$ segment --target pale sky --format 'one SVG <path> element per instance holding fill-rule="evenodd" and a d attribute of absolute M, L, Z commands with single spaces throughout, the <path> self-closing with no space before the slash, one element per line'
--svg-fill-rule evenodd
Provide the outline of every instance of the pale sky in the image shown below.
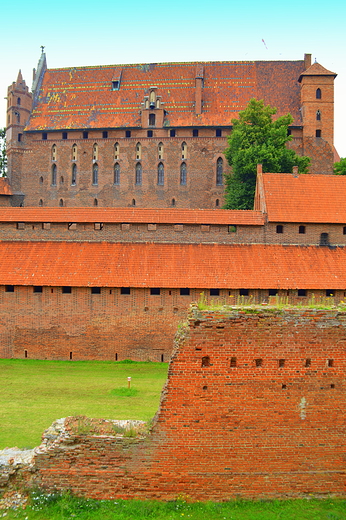
<path fill-rule="evenodd" d="M 131 1 L 101 0 L 91 3 L 79 0 L 70 1 L 62 0 L 56 3 L 18 0 L 14 3 L 6 2 L 2 10 L 2 22 L 1 31 L 3 46 L 0 59 L 1 69 L 0 88 L 2 92 L 0 107 L 0 127 L 5 126 L 6 102 L 7 86 L 16 80 L 19 68 L 30 89 L 32 82 L 32 69 L 36 67 L 41 51 L 40 46 L 44 44 L 49 68 L 110 64 L 200 61 L 301 60 L 306 52 L 326 68 L 338 74 L 335 83 L 335 146 L 341 157 L 346 157 L 346 141 L 343 122 L 346 118 L 346 59 L 346 33 L 345 29 L 346 7 L 344 0 L 331 0 L 327 4 L 317 0 L 292 0 L 288 3 L 268 0 L 247 0 L 235 2 L 231 0 L 215 0 L 206 4 L 196 0 L 161 3 Z"/>

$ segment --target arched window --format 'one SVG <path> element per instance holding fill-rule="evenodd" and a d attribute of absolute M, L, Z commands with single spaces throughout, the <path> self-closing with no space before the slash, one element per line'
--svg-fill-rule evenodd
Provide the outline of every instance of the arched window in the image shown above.
<path fill-rule="evenodd" d="M 43 179 L 42 175 L 39 179 L 39 184 L 42 185 L 43 183 Z"/>
<path fill-rule="evenodd" d="M 161 160 L 163 159 L 164 147 L 163 143 L 161 141 L 158 146 L 158 159 Z"/>
<path fill-rule="evenodd" d="M 77 145 L 75 144 L 73 144 L 72 149 L 72 159 L 73 161 L 77 161 Z"/>
<path fill-rule="evenodd" d="M 115 185 L 119 185 L 120 183 L 120 167 L 119 163 L 115 163 L 114 168 L 114 183 Z"/>
<path fill-rule="evenodd" d="M 187 163 L 183 162 L 180 167 L 180 185 L 186 185 L 187 183 L 187 171 L 186 164 Z"/>
<path fill-rule="evenodd" d="M 74 163 L 72 166 L 72 172 L 71 185 L 76 185 L 77 175 L 77 165 Z"/>
<path fill-rule="evenodd" d="M 136 145 L 136 160 L 141 160 L 141 143 L 138 142 Z"/>
<path fill-rule="evenodd" d="M 220 203 L 219 199 L 216 199 L 215 204 L 216 207 L 219 207 L 219 203 Z"/>
<path fill-rule="evenodd" d="M 136 206 L 136 202 L 135 199 L 132 199 L 132 206 Z"/>
<path fill-rule="evenodd" d="M 317 88 L 316 93 L 316 99 L 321 99 L 322 95 L 321 89 L 319 88 Z"/>
<path fill-rule="evenodd" d="M 62 175 L 60 178 L 60 183 L 63 184 L 64 184 L 64 178 Z"/>
<path fill-rule="evenodd" d="M 97 143 L 94 143 L 93 148 L 93 161 L 97 161 L 98 159 L 98 147 Z"/>
<path fill-rule="evenodd" d="M 16 120 L 17 124 L 20 124 L 20 114 L 17 112 L 15 112 Z"/>
<path fill-rule="evenodd" d="M 141 163 L 137 163 L 136 165 L 135 174 L 135 184 L 137 185 L 141 185 L 142 183 L 142 168 Z"/>
<path fill-rule="evenodd" d="M 59 206 L 62 207 L 64 206 L 64 202 L 63 199 L 60 199 L 59 202 Z"/>
<path fill-rule="evenodd" d="M 183 160 L 187 158 L 187 146 L 186 142 L 183 142 L 181 146 L 182 152 L 182 158 Z"/>
<path fill-rule="evenodd" d="M 21 105 L 21 99 L 19 96 L 17 99 L 17 105 Z"/>
<path fill-rule="evenodd" d="M 39 206 L 42 207 L 43 205 L 43 201 L 41 198 L 39 201 Z"/>
<path fill-rule="evenodd" d="M 172 198 L 172 203 L 171 201 L 172 207 L 174 207 L 176 206 L 176 202 L 175 198 Z"/>
<path fill-rule="evenodd" d="M 98 206 L 98 199 L 96 198 L 94 198 L 94 205 L 95 207 Z"/>
<path fill-rule="evenodd" d="M 119 143 L 117 143 L 119 142 L 115 143 L 114 148 L 114 160 L 118 160 L 119 159 L 119 155 L 120 151 Z"/>
<path fill-rule="evenodd" d="M 93 185 L 97 185 L 98 183 L 98 166 L 96 162 L 94 165 L 93 163 L 92 176 L 92 183 Z"/>
<path fill-rule="evenodd" d="M 56 161 L 57 159 L 57 148 L 55 144 L 52 146 L 51 153 L 51 159 L 52 161 Z"/>
<path fill-rule="evenodd" d="M 158 173 L 157 184 L 160 185 L 164 185 L 164 167 L 163 163 L 160 162 L 158 166 Z"/>
<path fill-rule="evenodd" d="M 217 160 L 216 169 L 216 185 L 223 185 L 223 160 L 220 156 Z"/>
<path fill-rule="evenodd" d="M 57 168 L 56 164 L 54 164 L 52 165 L 51 174 L 51 184 L 54 186 L 56 186 L 57 182 Z"/>
<path fill-rule="evenodd" d="M 321 120 L 321 114 L 320 110 L 317 110 L 316 115 L 316 120 L 319 121 Z"/>

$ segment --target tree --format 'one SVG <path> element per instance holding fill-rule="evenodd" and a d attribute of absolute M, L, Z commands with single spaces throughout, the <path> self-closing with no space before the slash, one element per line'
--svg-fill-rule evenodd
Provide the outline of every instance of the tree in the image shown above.
<path fill-rule="evenodd" d="M 273 116 L 276 112 L 276 108 L 265 106 L 263 100 L 251 99 L 246 109 L 239 113 L 239 120 L 232 119 L 233 130 L 228 138 L 229 145 L 225 152 L 226 157 L 232 169 L 232 173 L 226 176 L 226 201 L 225 208 L 230 209 L 252 209 L 253 205 L 256 181 L 257 164 L 262 164 L 263 172 L 286 173 L 292 172 L 293 166 L 298 166 L 299 173 L 307 173 L 311 158 L 297 155 L 294 151 L 286 148 L 286 143 L 292 139 L 288 134 L 288 127 L 293 121 L 292 115 L 288 114 L 280 117 L 273 121 Z"/>
<path fill-rule="evenodd" d="M 7 166 L 6 145 L 6 129 L 4 128 L 0 130 L 0 177 L 6 177 L 7 175 Z"/>
<path fill-rule="evenodd" d="M 341 158 L 339 162 L 334 163 L 334 174 L 339 175 L 346 175 L 346 158 Z"/>

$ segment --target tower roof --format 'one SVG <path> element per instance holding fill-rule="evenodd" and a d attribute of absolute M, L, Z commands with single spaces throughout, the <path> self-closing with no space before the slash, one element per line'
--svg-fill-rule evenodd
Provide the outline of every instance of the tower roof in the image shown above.
<path fill-rule="evenodd" d="M 305 76 L 331 76 L 335 78 L 337 74 L 325 68 L 321 65 L 319 63 L 315 62 L 307 69 L 303 72 L 301 74 L 299 78 L 299 82 L 301 82 L 304 75 Z"/>

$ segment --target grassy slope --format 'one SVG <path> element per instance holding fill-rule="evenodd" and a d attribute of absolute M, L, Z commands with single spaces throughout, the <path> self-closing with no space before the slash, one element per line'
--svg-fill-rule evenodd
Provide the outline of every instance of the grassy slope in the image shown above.
<path fill-rule="evenodd" d="M 166 379 L 167 371 L 167 363 L 82 362 L 22 360 L 0 359 L 0 449 L 13 446 L 24 447 L 34 447 L 40 443 L 42 433 L 54 420 L 71 415 L 85 415 L 91 417 L 113 419 L 135 419 L 148 420 L 152 418 L 158 409 L 161 390 Z M 123 397 L 112 394 L 112 390 L 127 386 L 127 376 L 132 376 L 131 386 L 139 391 L 135 396 Z"/>

